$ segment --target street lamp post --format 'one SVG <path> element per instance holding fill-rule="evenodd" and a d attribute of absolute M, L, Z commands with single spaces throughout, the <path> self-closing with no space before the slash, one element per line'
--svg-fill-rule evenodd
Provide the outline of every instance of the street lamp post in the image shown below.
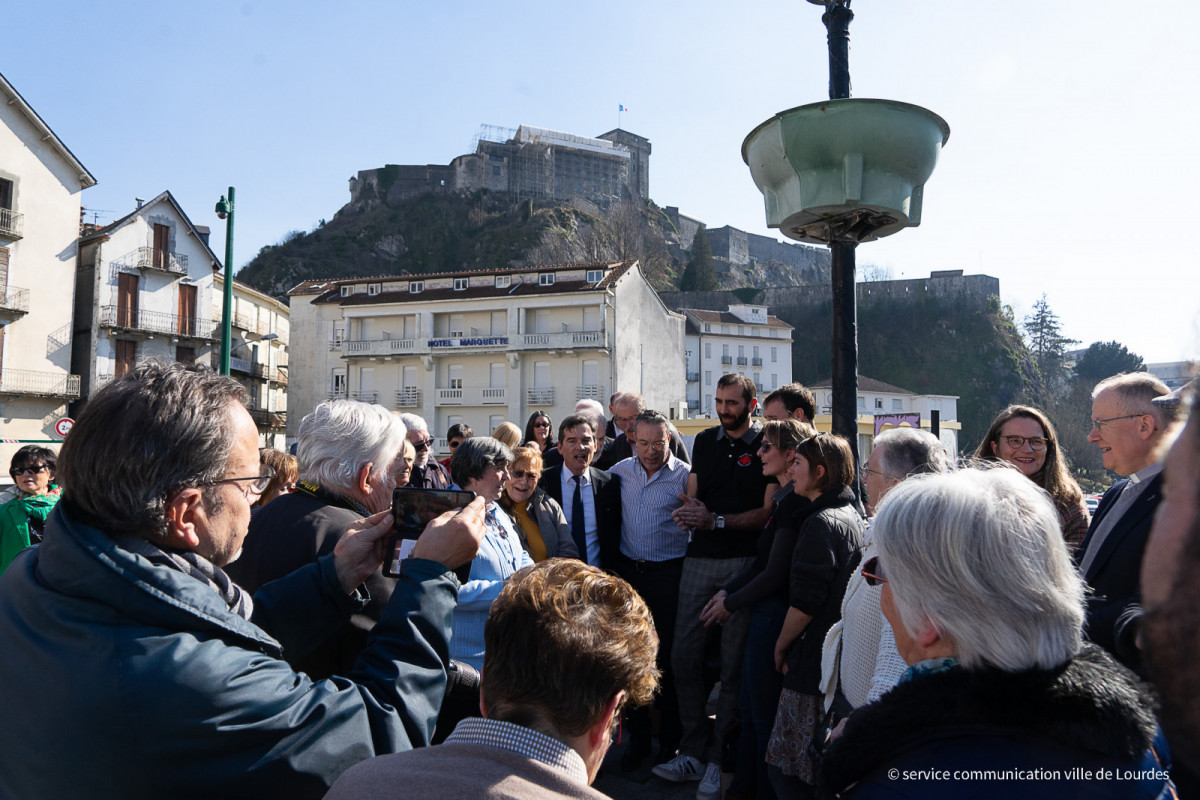
<path fill-rule="evenodd" d="M 234 187 L 229 186 L 227 198 L 223 195 L 214 208 L 218 218 L 226 220 L 227 226 L 226 236 L 223 293 L 223 308 L 220 362 L 220 374 L 228 376 L 230 372 L 232 329 L 233 276 L 232 272 L 235 195 Z"/>

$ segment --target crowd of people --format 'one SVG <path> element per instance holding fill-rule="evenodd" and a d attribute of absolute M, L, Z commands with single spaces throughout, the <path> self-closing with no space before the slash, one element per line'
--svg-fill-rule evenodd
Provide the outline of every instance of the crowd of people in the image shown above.
<path fill-rule="evenodd" d="M 1191 569 L 1200 559 L 1200 411 L 1147 373 L 1115 375 L 1094 387 L 1090 440 L 1117 481 L 1090 516 L 1050 417 L 1032 406 L 1009 406 L 998 415 L 971 459 L 958 460 L 930 432 L 904 427 L 880 432 L 861 466 L 850 441 L 816 429 L 813 393 L 792 383 L 759 400 L 749 377 L 724 374 L 714 390 L 718 424 L 696 435 L 690 449 L 671 421 L 630 391 L 581 403 L 557 425 L 542 411 L 479 436 L 462 422 L 445 431 L 450 457 L 438 462 L 426 420 L 348 399 L 322 403 L 300 423 L 294 455 L 261 448 L 239 384 L 192 365 L 147 362 L 93 396 L 59 452 L 27 445 L 11 459 L 14 494 L 0 510 L 0 692 L 13 724 L 0 728 L 0 797 L 54 797 L 77 793 L 80 775 L 104 776 L 85 795 L 128 797 L 604 797 L 592 787 L 614 738 L 625 748 L 608 768 L 696 786 L 698 800 L 745 798 L 1007 796 L 1190 797 L 1200 761 L 1200 608 Z M 394 577 L 384 571 L 396 488 L 470 491 L 476 499 L 429 522 Z"/>

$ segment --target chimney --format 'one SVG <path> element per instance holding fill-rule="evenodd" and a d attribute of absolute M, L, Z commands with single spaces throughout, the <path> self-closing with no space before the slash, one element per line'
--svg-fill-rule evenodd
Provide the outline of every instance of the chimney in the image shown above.
<path fill-rule="evenodd" d="M 144 199 L 139 197 L 135 197 L 135 200 L 137 205 L 137 209 L 141 209 L 142 208 L 144 203 Z"/>

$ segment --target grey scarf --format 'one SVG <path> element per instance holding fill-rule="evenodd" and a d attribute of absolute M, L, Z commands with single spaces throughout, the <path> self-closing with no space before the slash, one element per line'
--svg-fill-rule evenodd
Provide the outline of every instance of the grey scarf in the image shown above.
<path fill-rule="evenodd" d="M 192 551 L 165 550 L 143 538 L 125 535 L 112 537 L 121 548 L 147 559 L 152 563 L 170 568 L 188 575 L 213 589 L 225 602 L 230 612 L 249 620 L 253 612 L 253 602 L 250 594 L 233 582 L 223 570 Z"/>

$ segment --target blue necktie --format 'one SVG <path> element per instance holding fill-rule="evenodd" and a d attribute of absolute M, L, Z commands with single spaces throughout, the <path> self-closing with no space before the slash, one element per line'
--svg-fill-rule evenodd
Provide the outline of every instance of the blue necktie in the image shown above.
<path fill-rule="evenodd" d="M 571 528 L 572 536 L 576 544 L 580 559 L 587 563 L 588 558 L 585 529 L 585 515 L 581 489 L 581 476 L 574 476 L 575 486 L 572 504 L 572 515 Z"/>

